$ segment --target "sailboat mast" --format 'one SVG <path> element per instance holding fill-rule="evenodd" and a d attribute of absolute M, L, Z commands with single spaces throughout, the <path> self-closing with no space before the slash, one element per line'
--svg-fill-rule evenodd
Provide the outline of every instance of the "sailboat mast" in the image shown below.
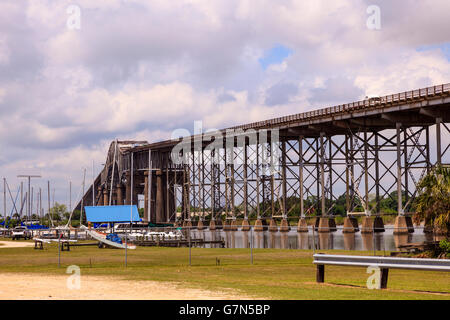
<path fill-rule="evenodd" d="M 95 206 L 95 190 L 94 186 L 95 182 L 94 173 L 94 160 L 92 160 L 92 206 Z"/>
<path fill-rule="evenodd" d="M 6 215 L 7 217 L 6 210 L 7 210 L 6 207 L 6 178 L 3 178 L 4 185 L 3 189 L 4 193 L 3 191 L 4 195 L 4 211 L 3 216 L 4 214 L 4 218 L 6 221 Z M 5 225 L 6 227 L 6 222 Z"/>
<path fill-rule="evenodd" d="M 85 167 L 84 170 L 83 180 L 82 189 L 82 193 L 81 204 L 80 221 L 80 226 L 82 222 L 84 202 L 85 186 L 86 169 Z"/>

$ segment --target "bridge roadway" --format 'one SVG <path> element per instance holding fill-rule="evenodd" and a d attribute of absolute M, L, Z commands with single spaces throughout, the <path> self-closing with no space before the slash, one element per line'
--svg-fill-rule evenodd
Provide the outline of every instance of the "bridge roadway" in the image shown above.
<path fill-rule="evenodd" d="M 231 152 L 233 159 L 226 159 L 226 154 L 218 150 L 214 153 L 204 148 L 212 141 L 203 134 L 191 136 L 183 139 L 188 145 L 188 151 L 184 150 L 184 156 L 190 160 L 182 164 L 173 163 L 170 153 L 182 140 L 170 140 L 151 143 L 144 141 L 113 141 L 108 152 L 105 167 L 95 180 L 93 190 L 86 193 L 83 199 L 83 205 L 137 204 L 139 194 L 144 195 L 145 220 L 158 223 L 175 221 L 177 217 L 183 221 L 200 220 L 200 229 L 212 221 L 220 222 L 222 213 L 231 225 L 237 216 L 247 218 L 251 215 L 272 220 L 282 218 L 281 230 L 287 218 L 295 211 L 296 217 L 302 220 L 314 211 L 324 217 L 335 214 L 336 209 L 332 202 L 339 198 L 338 190 L 345 198 L 345 209 L 347 213 L 362 211 L 368 216 L 381 213 L 380 201 L 389 197 L 396 197 L 398 214 L 403 217 L 411 207 L 416 193 L 416 182 L 436 164 L 450 164 L 450 148 L 448 143 L 450 115 L 450 83 L 441 85 L 393 94 L 302 113 L 227 128 L 211 134 L 215 136 L 225 136 L 226 132 L 232 130 L 232 136 L 245 136 L 253 130 L 258 133 L 257 140 L 247 139 L 245 147 L 237 145 L 237 138 Z M 263 154 L 270 158 L 277 153 L 281 156 L 278 169 L 268 172 L 261 161 L 254 163 L 251 159 L 260 160 Z M 261 140 L 261 132 L 267 130 L 269 147 L 263 147 L 265 140 Z M 371 193 L 375 193 L 375 204 L 370 204 Z M 271 141 L 275 131 L 279 137 L 279 141 Z M 217 164 L 212 160 L 218 157 L 224 162 Z M 314 200 L 306 203 L 308 197 Z M 296 199 L 293 204 L 289 199 Z"/>

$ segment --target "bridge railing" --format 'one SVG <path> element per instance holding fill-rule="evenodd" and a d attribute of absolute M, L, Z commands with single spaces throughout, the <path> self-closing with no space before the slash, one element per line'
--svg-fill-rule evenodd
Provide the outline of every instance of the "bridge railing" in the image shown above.
<path fill-rule="evenodd" d="M 371 98 L 360 101 L 330 107 L 306 112 L 257 122 L 233 127 L 229 129 L 248 129 L 252 128 L 265 127 L 282 123 L 297 121 L 308 120 L 343 112 L 352 112 L 356 110 L 365 109 L 363 108 L 383 107 L 387 104 L 400 103 L 407 102 L 408 100 L 423 99 L 445 94 L 450 92 L 450 83 L 399 93 L 380 97 Z"/>

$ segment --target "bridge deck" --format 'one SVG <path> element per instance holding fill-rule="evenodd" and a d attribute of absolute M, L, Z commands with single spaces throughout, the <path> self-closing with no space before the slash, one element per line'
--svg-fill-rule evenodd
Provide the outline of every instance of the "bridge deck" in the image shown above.
<path fill-rule="evenodd" d="M 436 118 L 440 117 L 445 122 L 450 122 L 450 116 L 448 112 L 450 104 L 450 83 L 440 85 L 354 102 L 267 120 L 230 127 L 217 131 L 223 134 L 228 130 L 256 130 L 276 128 L 283 131 L 282 136 L 297 136 L 301 134 L 306 137 L 316 137 L 322 132 L 329 134 L 344 134 L 349 129 L 356 130 L 364 128 L 374 132 L 387 129 L 395 129 L 396 122 L 401 122 L 407 125 L 431 125 L 436 123 Z M 128 149 L 133 151 L 162 149 L 176 145 L 180 140 L 166 140 Z M 191 138 L 195 141 L 201 140 L 203 135 L 192 135 Z"/>

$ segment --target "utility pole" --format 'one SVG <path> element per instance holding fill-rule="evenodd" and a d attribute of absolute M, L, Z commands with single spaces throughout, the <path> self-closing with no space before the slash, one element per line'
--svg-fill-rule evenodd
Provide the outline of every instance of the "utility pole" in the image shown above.
<path fill-rule="evenodd" d="M 28 178 L 28 193 L 27 214 L 29 219 L 31 216 L 31 198 L 30 200 L 31 192 L 30 188 L 31 186 L 31 178 L 41 178 L 41 176 L 39 175 L 19 175 L 16 177 L 21 178 Z"/>

